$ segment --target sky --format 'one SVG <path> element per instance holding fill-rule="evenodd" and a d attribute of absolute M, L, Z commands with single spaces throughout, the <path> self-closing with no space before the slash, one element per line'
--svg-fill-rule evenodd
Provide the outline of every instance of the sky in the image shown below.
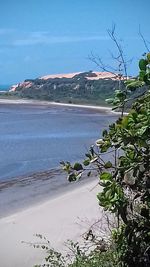
<path fill-rule="evenodd" d="M 116 34 L 123 48 L 124 53 L 127 60 L 133 58 L 132 63 L 128 67 L 128 73 L 133 76 L 138 72 L 137 61 L 146 50 L 142 41 L 139 35 L 139 24 L 143 35 L 146 40 L 150 41 L 149 31 L 149 19 L 150 1 L 148 0 L 92 0 L 4 0 L 0 0 L 0 84 L 14 84 L 29 78 L 33 79 L 47 74 L 68 73 L 73 72 L 94 70 L 99 71 L 98 67 L 89 59 L 91 53 L 102 58 L 104 63 L 115 66 L 110 53 L 116 53 L 116 48 L 109 36 L 107 30 L 112 28 L 114 22 L 116 26 Z"/>

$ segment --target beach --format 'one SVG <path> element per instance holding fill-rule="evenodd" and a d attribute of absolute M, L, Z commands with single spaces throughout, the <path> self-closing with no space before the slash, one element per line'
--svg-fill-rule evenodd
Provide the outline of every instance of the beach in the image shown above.
<path fill-rule="evenodd" d="M 0 251 L 1 267 L 32 267 L 36 264 L 40 264 L 46 255 L 41 249 L 37 249 L 30 245 L 30 243 L 35 243 L 42 242 L 34 235 L 40 234 L 46 237 L 50 242 L 50 246 L 61 251 L 66 251 L 65 242 L 69 239 L 74 241 L 81 240 L 84 233 L 89 230 L 90 225 L 100 218 L 101 212 L 96 197 L 96 193 L 100 190 L 95 179 L 94 180 L 79 186 L 78 188 L 73 189 L 45 202 L 26 209 L 7 217 L 0 219 Z"/>
<path fill-rule="evenodd" d="M 56 249 L 63 251 L 67 250 L 64 243 L 69 239 L 76 241 L 82 239 L 82 235 L 88 230 L 90 226 L 101 217 L 101 212 L 97 200 L 96 195 L 100 188 L 96 186 L 98 182 L 94 177 L 84 179 L 79 183 L 71 184 L 67 181 L 66 176 L 58 167 L 60 160 L 69 160 L 74 161 L 83 159 L 84 155 L 91 143 L 99 137 L 99 132 L 112 121 L 114 121 L 117 115 L 111 112 L 111 108 L 57 103 L 51 103 L 43 101 L 25 100 L 8 100 L 0 99 L 0 108 L 1 124 L 0 135 L 1 159 L 0 166 L 1 170 L 0 191 L 0 255 L 2 267 L 33 267 L 34 264 L 40 264 L 46 255 L 43 250 L 32 248 L 31 243 L 38 243 L 39 239 L 34 235 L 39 234 L 44 236 L 50 241 L 50 245 Z"/>
<path fill-rule="evenodd" d="M 114 113 L 111 107 L 102 106 L 86 105 L 65 103 L 52 102 L 40 100 L 23 99 L 8 99 L 2 98 L 4 99 L 0 99 L 0 104 L 26 104 L 37 105 L 58 106 L 81 108 L 92 109 L 99 111 L 103 111 L 110 112 Z"/>

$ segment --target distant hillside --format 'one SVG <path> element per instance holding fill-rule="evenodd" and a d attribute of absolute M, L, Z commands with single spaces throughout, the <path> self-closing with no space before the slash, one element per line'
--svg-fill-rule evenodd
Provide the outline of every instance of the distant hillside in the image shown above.
<path fill-rule="evenodd" d="M 34 79 L 27 79 L 23 82 L 13 86 L 10 89 L 10 93 L 22 98 L 27 98 L 45 100 L 58 102 L 75 103 L 83 103 L 100 104 L 104 103 L 105 99 L 112 96 L 116 86 L 118 82 L 115 78 L 115 76 L 109 73 L 105 72 L 96 72 L 88 71 L 90 72 L 74 73 L 66 74 L 48 75 L 40 78 Z"/>

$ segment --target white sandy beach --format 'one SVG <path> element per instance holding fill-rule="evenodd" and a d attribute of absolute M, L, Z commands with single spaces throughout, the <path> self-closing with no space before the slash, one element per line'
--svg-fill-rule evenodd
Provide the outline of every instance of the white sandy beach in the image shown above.
<path fill-rule="evenodd" d="M 35 105 L 33 104 L 38 105 L 46 105 L 50 106 L 49 105 L 72 107 L 80 108 L 93 109 L 101 111 L 106 111 L 115 113 L 117 112 L 113 112 L 111 107 L 101 106 L 87 105 L 75 104 L 63 103 L 51 102 L 39 100 L 20 99 L 7 99 L 1 98 L 0 100 L 0 104 L 28 104 Z"/>
<path fill-rule="evenodd" d="M 89 225 L 86 221 L 90 221 L 91 224 L 97 220 L 100 216 L 100 209 L 97 202 L 96 193 L 100 188 L 95 186 L 98 181 L 95 180 L 72 190 L 57 197 L 49 200 L 41 204 L 32 207 L 7 217 L 0 219 L 0 267 L 31 267 L 35 264 L 40 264 L 45 255 L 45 253 L 39 249 L 34 248 L 28 244 L 22 242 L 22 241 L 29 242 L 40 242 L 34 234 L 41 234 L 51 241 L 51 245 L 57 249 L 64 249 L 64 243 L 67 239 L 71 239 L 75 241 L 81 238 L 81 235 L 88 230 Z"/>
<path fill-rule="evenodd" d="M 36 264 L 40 264 L 44 258 L 45 253 L 39 249 L 35 249 L 27 243 L 34 242 L 40 242 L 35 236 L 35 234 L 41 234 L 50 240 L 52 247 L 60 250 L 64 249 L 64 242 L 68 239 L 75 241 L 81 238 L 81 235 L 87 231 L 89 226 L 99 218 L 101 213 L 96 196 L 97 191 L 101 188 L 92 188 L 96 185 L 96 181 L 92 181 L 73 189 L 54 198 L 49 199 L 49 200 L 22 210 L 10 216 L 5 217 L 0 220 L 0 267 L 32 267 Z M 49 106 L 54 105 L 72 107 L 93 109 L 101 111 L 112 112 L 111 108 L 107 107 L 83 105 L 66 104 L 60 103 L 41 101 L 21 99 L 16 100 L 4 99 L 0 99 L 0 104 L 12 104 L 47 105 Z M 22 241 L 27 242 L 22 244 Z"/>
<path fill-rule="evenodd" d="M 114 114 L 119 115 L 122 113 L 118 111 L 113 111 L 111 107 L 91 105 L 72 104 L 66 103 L 49 102 L 47 101 L 37 100 L 19 99 L 2 99 L 4 98 L 0 99 L 0 104 L 23 104 L 40 105 L 44 105 L 51 106 L 49 105 L 56 106 L 62 106 L 78 108 L 84 108 L 93 110 L 97 110 L 97 111 L 110 113 Z M 124 115 L 128 115 L 128 113 L 126 112 L 124 112 Z"/>

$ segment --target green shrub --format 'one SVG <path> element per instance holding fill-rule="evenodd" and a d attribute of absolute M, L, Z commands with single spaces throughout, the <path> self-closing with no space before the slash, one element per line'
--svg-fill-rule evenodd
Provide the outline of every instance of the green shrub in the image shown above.
<path fill-rule="evenodd" d="M 76 243 L 71 242 L 73 241 L 68 241 L 67 246 L 69 250 L 69 251 L 65 256 L 61 253 L 57 251 L 56 251 L 50 247 L 50 243 L 46 238 L 41 235 L 36 235 L 42 240 L 42 244 L 33 244 L 34 248 L 39 248 L 46 251 L 45 263 L 38 265 L 33 266 L 36 267 L 117 267 L 117 258 L 115 253 L 112 248 L 108 247 L 106 250 L 106 244 L 105 242 L 101 248 L 97 247 L 93 250 L 92 251 L 87 253 L 87 250 L 89 250 L 89 247 L 83 246 L 85 247 L 80 247 L 78 242 Z"/>
<path fill-rule="evenodd" d="M 146 267 L 150 266 L 150 93 L 149 89 L 150 81 L 150 52 L 143 59 L 139 61 L 139 75 L 137 79 L 126 81 L 126 87 L 116 89 L 114 98 L 107 100 L 115 106 L 114 109 L 120 108 L 121 114 L 119 118 L 116 122 L 109 126 L 109 129 L 103 131 L 101 139 L 97 140 L 86 155 L 86 159 L 82 163 L 75 163 L 73 166 L 69 163 L 62 162 L 63 168 L 68 174 L 68 181 L 74 181 L 82 176 L 82 173 L 86 171 L 88 165 L 88 174 L 96 170 L 99 177 L 99 183 L 103 189 L 97 196 L 100 206 L 111 213 L 115 214 L 118 221 L 118 227 L 111 233 L 115 244 L 115 250 L 117 254 L 119 267 Z M 128 96 L 130 92 L 145 85 L 145 90 L 138 99 L 134 102 L 128 115 L 124 115 L 125 107 L 128 100 Z M 109 157 L 105 161 L 103 155 L 108 153 Z M 80 165 L 80 169 L 75 167 Z"/>

